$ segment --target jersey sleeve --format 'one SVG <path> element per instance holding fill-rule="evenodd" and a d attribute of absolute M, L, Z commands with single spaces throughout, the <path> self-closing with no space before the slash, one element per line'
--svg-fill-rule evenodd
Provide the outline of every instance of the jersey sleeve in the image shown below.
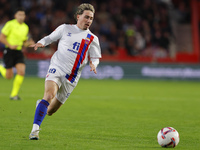
<path fill-rule="evenodd" d="M 90 46 L 89 53 L 90 58 L 101 58 L 102 57 L 101 54 L 101 50 L 99 42 L 98 37 L 94 36 L 94 40 L 92 42 Z"/>
<path fill-rule="evenodd" d="M 65 25 L 64 24 L 59 26 L 50 34 L 51 35 L 46 36 L 36 43 L 40 43 L 44 45 L 45 46 L 49 45 L 50 44 L 55 41 L 59 40 L 62 36 Z"/>
<path fill-rule="evenodd" d="M 2 33 L 7 36 L 10 32 L 11 31 L 11 27 L 10 22 L 7 22 L 2 29 L 1 32 Z"/>
<path fill-rule="evenodd" d="M 56 41 L 59 40 L 62 36 L 65 25 L 65 24 L 58 26 L 49 36 L 49 37 L 52 41 Z"/>

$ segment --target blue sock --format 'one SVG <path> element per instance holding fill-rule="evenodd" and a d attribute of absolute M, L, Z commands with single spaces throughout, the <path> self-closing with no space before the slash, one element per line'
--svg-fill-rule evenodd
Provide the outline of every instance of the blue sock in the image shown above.
<path fill-rule="evenodd" d="M 33 124 L 38 124 L 40 126 L 47 113 L 47 109 L 49 105 L 49 104 L 46 100 L 42 99 L 40 103 L 38 105 L 35 112 L 35 115 Z"/>

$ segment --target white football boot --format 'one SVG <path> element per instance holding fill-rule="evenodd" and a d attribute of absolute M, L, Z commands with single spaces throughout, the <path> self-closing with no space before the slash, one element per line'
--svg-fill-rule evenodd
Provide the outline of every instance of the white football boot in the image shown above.
<path fill-rule="evenodd" d="M 29 136 L 29 139 L 32 140 L 39 140 L 39 131 L 41 130 L 38 130 L 31 132 Z"/>

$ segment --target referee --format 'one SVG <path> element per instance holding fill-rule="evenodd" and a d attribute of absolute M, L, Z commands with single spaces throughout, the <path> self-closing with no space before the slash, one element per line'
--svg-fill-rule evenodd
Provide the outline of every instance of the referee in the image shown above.
<path fill-rule="evenodd" d="M 0 42 L 1 42 L 5 45 L 5 49 L 3 53 L 3 61 L 5 65 L 5 67 L 1 65 L 0 66 L 0 72 L 2 76 L 6 79 L 11 79 L 14 75 L 13 71 L 13 67 L 15 67 L 17 71 L 17 73 L 13 81 L 13 85 L 10 97 L 11 100 L 20 100 L 20 98 L 18 95 L 18 93 L 24 78 L 26 65 L 25 67 L 25 65 L 24 56 L 22 52 L 22 47 L 25 46 L 29 46 L 29 45 L 34 43 L 34 41 L 32 40 L 28 40 L 28 37 L 29 29 L 28 25 L 24 23 L 25 17 L 26 17 L 25 12 L 26 11 L 21 8 L 17 9 L 17 10 L 14 15 L 15 19 L 8 21 L 4 26 L 1 31 L 0 38 Z"/>

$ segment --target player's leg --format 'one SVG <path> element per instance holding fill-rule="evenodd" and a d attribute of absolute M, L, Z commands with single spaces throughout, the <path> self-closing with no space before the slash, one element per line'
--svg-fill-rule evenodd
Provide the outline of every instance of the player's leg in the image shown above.
<path fill-rule="evenodd" d="M 69 83 L 67 79 L 63 77 L 65 79 L 62 79 L 62 84 L 57 92 L 56 96 L 53 99 L 51 103 L 48 108 L 47 113 L 47 115 L 51 116 L 52 115 L 63 105 L 70 95 L 73 90 L 74 90 L 75 86 L 75 85 Z"/>
<path fill-rule="evenodd" d="M 51 80 L 46 80 L 45 83 L 45 90 L 43 98 L 44 99 L 50 103 L 51 103 L 51 101 L 55 96 L 59 88 L 58 84 L 55 82 Z"/>
<path fill-rule="evenodd" d="M 45 83 L 45 89 L 44 96 L 40 103 L 38 105 L 36 109 L 35 114 L 33 125 L 33 126 L 30 136 L 29 134 L 29 139 L 34 140 L 36 139 L 37 141 L 39 138 L 38 134 L 39 132 L 39 128 L 47 113 L 47 111 L 48 107 L 52 100 L 55 96 L 57 92 L 59 87 L 58 86 L 56 82 L 50 80 L 46 80 Z"/>
<path fill-rule="evenodd" d="M 0 66 L 0 73 L 4 79 L 5 77 L 6 79 L 6 68 L 4 68 L 4 67 L 1 63 Z"/>
<path fill-rule="evenodd" d="M 51 115 L 57 111 L 62 105 L 62 103 L 55 97 L 54 97 L 48 108 L 47 113 L 47 115 L 51 116 Z"/>
<path fill-rule="evenodd" d="M 8 79 L 12 79 L 14 75 L 13 70 L 13 68 L 7 68 L 6 70 L 6 74 L 5 78 Z"/>
<path fill-rule="evenodd" d="M 1 63 L 0 66 L 0 73 L 4 79 L 5 77 L 6 79 L 6 68 L 4 68 L 4 67 Z"/>
<path fill-rule="evenodd" d="M 14 65 L 14 61 L 13 56 L 15 56 L 11 53 L 14 53 L 10 50 L 5 49 L 3 53 L 3 61 L 5 65 L 6 66 L 0 65 L 0 72 L 2 76 L 6 79 L 12 79 L 13 75 L 13 69 L 12 69 Z"/>
<path fill-rule="evenodd" d="M 4 77 L 6 79 L 12 79 L 13 75 L 13 70 L 14 69 L 10 68 L 7 69 L 3 67 L 5 66 L 1 65 L 0 65 L 0 72 L 3 78 Z"/>
<path fill-rule="evenodd" d="M 47 113 L 47 111 L 48 107 L 52 100 L 55 96 L 58 90 L 58 86 L 54 81 L 48 80 L 45 83 L 45 89 L 44 96 L 40 103 L 38 105 L 35 112 L 34 124 L 38 124 L 36 125 L 40 126 L 44 118 Z"/>
<path fill-rule="evenodd" d="M 13 82 L 13 86 L 10 97 L 11 99 L 18 100 L 20 99 L 18 95 L 18 93 L 20 89 L 21 85 L 23 82 L 25 73 L 25 69 L 26 67 L 24 63 L 18 63 L 15 65 L 17 72 L 17 73 L 15 77 Z"/>

